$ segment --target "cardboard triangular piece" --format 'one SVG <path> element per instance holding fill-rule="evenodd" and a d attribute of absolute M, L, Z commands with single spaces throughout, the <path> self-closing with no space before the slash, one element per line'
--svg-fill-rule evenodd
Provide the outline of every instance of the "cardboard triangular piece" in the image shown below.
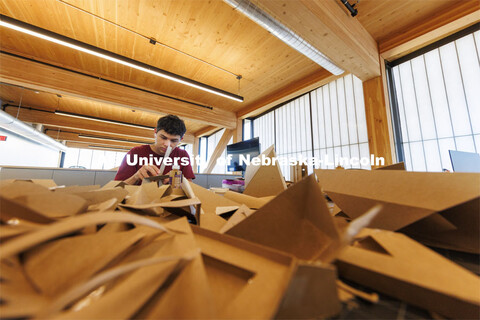
<path fill-rule="evenodd" d="M 294 275 L 284 296 L 281 304 L 274 319 L 320 319 L 334 316 L 340 313 L 342 307 L 338 297 L 336 280 L 338 279 L 335 266 L 324 264 L 306 264 L 300 263 L 297 267 Z"/>
<path fill-rule="evenodd" d="M 376 168 L 373 170 L 399 170 L 406 171 L 404 162 L 400 162 L 398 163 L 397 163 Z"/>
<path fill-rule="evenodd" d="M 214 232 L 192 226 L 197 242 L 201 249 L 210 287 L 214 296 L 214 304 L 218 307 L 218 319 L 268 319 L 274 316 L 294 271 L 295 265 L 295 259 L 288 255 L 241 239 L 219 234 Z"/>
<path fill-rule="evenodd" d="M 47 193 L 35 194 L 18 197 L 14 200 L 46 216 L 53 218 L 57 218 L 66 217 L 78 214 L 85 211 L 88 207 L 87 200 L 86 200 L 79 196 L 71 194 L 66 194 L 51 192 Z"/>
<path fill-rule="evenodd" d="M 105 233 L 72 237 L 61 239 L 33 249 L 25 253 L 25 260 L 24 265 L 26 273 L 35 285 L 44 294 L 51 297 L 55 296 L 72 286 L 84 281 L 101 269 L 121 253 L 141 239 L 143 235 L 135 230 L 127 232 L 122 232 L 110 234 Z"/>
<path fill-rule="evenodd" d="M 118 187 L 124 188 L 126 184 L 124 181 L 122 181 L 112 180 L 108 182 L 100 189 L 108 189 Z"/>
<path fill-rule="evenodd" d="M 213 231 L 218 232 L 222 229 L 227 222 L 226 220 L 212 212 L 203 212 L 203 208 L 202 211 L 202 215 L 201 220 L 200 227 L 203 228 Z"/>
<path fill-rule="evenodd" d="M 205 270 L 199 250 L 186 219 L 180 219 L 164 225 L 170 229 L 178 231 L 174 234 L 165 234 L 158 237 L 152 242 L 139 248 L 118 263 L 121 265 L 149 258 L 169 258 L 165 262 L 139 268 L 117 280 L 111 285 L 107 285 L 104 293 L 97 299 L 77 310 L 68 310 L 57 316 L 58 319 L 96 319 L 161 318 L 169 319 L 176 318 L 186 318 L 190 319 L 207 318 L 217 318 L 213 301 Z M 187 263 L 181 262 L 184 255 L 190 256 Z"/>
<path fill-rule="evenodd" d="M 47 224 L 56 220 L 44 215 L 40 212 L 29 207 L 13 199 L 3 197 L 3 194 L 0 194 L 0 220 L 6 224 L 13 223 L 17 224 L 22 223 L 22 220 L 39 224 Z"/>
<path fill-rule="evenodd" d="M 346 249 L 339 257 L 336 263 L 341 276 L 383 293 L 450 318 L 478 318 L 480 311 L 480 278 L 476 275 L 402 234 L 388 231 L 369 229 L 364 229 L 358 236 L 359 241 Z"/>
<path fill-rule="evenodd" d="M 395 170 L 376 170 L 372 171 L 354 170 L 315 170 L 321 187 L 336 204 L 340 207 L 345 214 L 352 218 L 359 216 L 367 208 L 379 203 L 383 205 L 384 209 L 372 222 L 371 227 L 389 230 L 399 230 L 408 226 L 408 230 L 412 236 L 421 240 L 425 239 L 429 244 L 472 253 L 480 253 L 480 219 L 478 213 L 480 209 L 480 174 L 474 173 L 452 173 L 410 172 Z M 413 225 L 423 219 L 421 228 Z M 431 218 L 432 214 L 437 214 L 442 217 Z"/>
<path fill-rule="evenodd" d="M 267 165 L 255 165 L 251 164 L 247 166 L 245 173 L 245 187 L 244 194 L 256 197 L 275 196 L 287 189 L 285 181 L 278 162 L 275 161 L 273 164 Z M 260 160 L 262 157 L 268 158 L 271 160 L 276 157 L 274 149 L 274 145 L 273 145 L 266 150 L 259 156 Z"/>
<path fill-rule="evenodd" d="M 202 204 L 202 208 L 205 213 L 212 213 L 217 214 L 217 207 L 227 207 L 230 209 L 227 211 L 232 211 L 239 208 L 240 204 L 223 196 L 218 195 L 213 192 L 206 189 L 193 183 L 189 183 L 194 193 L 200 200 Z"/>
<path fill-rule="evenodd" d="M 322 252 L 335 242 L 340 241 L 340 234 L 330 214 L 320 188 L 313 174 L 288 189 L 225 233 L 290 253 L 301 259 L 311 260 L 320 256 Z"/>
<path fill-rule="evenodd" d="M 243 204 L 247 206 L 248 208 L 253 209 L 258 209 L 270 201 L 274 198 L 276 198 L 274 196 L 264 197 L 258 198 L 256 197 L 243 194 L 233 191 L 227 191 L 224 195 L 224 197 L 229 199 L 239 204 Z"/>
<path fill-rule="evenodd" d="M 245 219 L 251 215 L 254 211 L 250 209 L 246 206 L 245 205 L 241 205 L 238 209 L 223 225 L 218 231 L 220 233 L 224 233 L 226 232 Z"/>

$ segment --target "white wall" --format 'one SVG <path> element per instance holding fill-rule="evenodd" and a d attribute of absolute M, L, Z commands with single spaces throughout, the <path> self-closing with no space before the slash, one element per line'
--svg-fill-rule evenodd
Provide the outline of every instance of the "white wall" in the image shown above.
<path fill-rule="evenodd" d="M 13 166 L 23 166 L 46 167 L 58 167 L 59 161 L 59 151 L 45 146 L 39 143 L 30 140 L 6 130 L 0 127 L 0 135 L 7 136 L 7 141 L 0 141 L 0 166 L 12 165 Z"/>

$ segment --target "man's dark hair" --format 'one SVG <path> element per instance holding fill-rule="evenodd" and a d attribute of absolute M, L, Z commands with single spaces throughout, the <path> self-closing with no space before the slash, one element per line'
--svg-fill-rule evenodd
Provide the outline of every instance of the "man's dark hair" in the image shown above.
<path fill-rule="evenodd" d="M 156 130 L 157 128 L 157 132 L 163 129 L 166 133 L 173 135 L 180 135 L 180 137 L 183 137 L 186 131 L 186 127 L 183 120 L 182 120 L 178 117 L 174 115 L 169 115 L 162 117 L 158 120 Z"/>

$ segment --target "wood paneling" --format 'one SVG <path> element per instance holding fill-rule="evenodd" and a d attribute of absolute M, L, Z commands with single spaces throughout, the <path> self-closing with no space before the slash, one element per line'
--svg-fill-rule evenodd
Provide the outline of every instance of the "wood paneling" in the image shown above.
<path fill-rule="evenodd" d="M 432 20 L 424 22 L 416 26 L 411 28 L 403 34 L 394 37 L 380 44 L 381 56 L 388 61 L 392 61 L 408 54 L 466 28 L 480 21 L 480 10 L 470 11 L 476 6 L 468 6 L 462 5 L 454 10 L 445 12 L 443 15 Z"/>
<path fill-rule="evenodd" d="M 404 0 L 400 1 L 394 0 L 361 0 L 357 6 L 359 12 L 356 18 L 382 47 L 394 38 L 403 36 L 415 27 L 427 22 L 436 20 L 441 15 L 447 24 L 450 20 L 455 17 L 455 13 L 459 8 L 464 6 L 479 9 L 480 4 L 478 0 L 428 0 L 424 1 L 414 0 Z M 451 12 L 450 16 L 443 14 Z M 427 29 L 425 32 L 431 31 Z"/>
<path fill-rule="evenodd" d="M 254 2 L 261 8 L 272 14 L 276 19 L 294 31 L 340 67 L 363 80 L 367 80 L 380 75 L 380 69 L 378 59 L 378 48 L 374 39 L 356 19 L 352 19 L 344 9 L 340 1 L 334 0 L 313 0 L 291 1 L 269 0 L 255 0 Z"/>
<path fill-rule="evenodd" d="M 113 146 L 106 144 L 95 144 L 87 143 L 73 142 L 67 141 L 65 146 L 72 148 L 89 149 L 93 149 L 98 150 L 98 149 L 107 151 L 122 152 L 127 152 L 131 149 L 129 148 L 119 147 Z M 90 148 L 93 146 L 95 148 Z"/>
<path fill-rule="evenodd" d="M 2 67 L 0 71 L 0 80 L 9 83 L 48 92 L 56 92 L 82 98 L 113 104 L 124 107 L 157 112 L 173 113 L 179 116 L 207 124 L 213 124 L 233 129 L 236 125 L 236 118 L 233 113 L 215 108 L 211 110 L 166 98 L 153 94 L 96 79 L 42 64 L 3 54 L 0 54 L 0 63 Z"/>
<path fill-rule="evenodd" d="M 388 125 L 388 121 L 384 96 L 382 77 L 379 77 L 363 82 L 363 88 L 365 104 L 365 110 L 367 125 L 370 153 L 377 157 L 384 157 L 386 165 L 392 164 L 392 158 L 390 140 L 390 135 Z"/>
<path fill-rule="evenodd" d="M 154 1 L 130 0 L 127 5 L 121 1 L 100 0 L 96 1 L 67 1 L 84 9 L 165 44 L 209 63 L 204 63 L 161 45 L 152 45 L 144 38 L 54 0 L 1 0 L 0 12 L 9 16 L 162 69 L 244 96 L 246 101 L 256 100 L 265 94 L 277 90 L 279 83 L 287 84 L 302 78 L 320 67 L 220 0 L 205 1 L 177 0 Z M 101 77 L 135 85 L 166 94 L 213 106 L 224 110 L 237 111 L 244 104 L 221 97 L 137 71 L 81 53 L 2 28 L 0 35 L 2 39 L 2 49 Z M 243 76 L 240 85 L 235 76 L 210 65 L 211 64 Z"/>

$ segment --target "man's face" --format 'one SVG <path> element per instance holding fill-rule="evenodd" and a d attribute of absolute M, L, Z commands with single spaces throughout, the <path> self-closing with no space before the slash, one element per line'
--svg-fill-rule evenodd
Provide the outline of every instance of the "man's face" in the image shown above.
<path fill-rule="evenodd" d="M 169 145 L 173 151 L 173 149 L 178 146 L 178 145 L 182 139 L 180 135 L 173 135 L 169 134 L 162 129 L 155 133 L 155 147 L 156 151 L 160 154 L 165 154 L 166 151 Z"/>

